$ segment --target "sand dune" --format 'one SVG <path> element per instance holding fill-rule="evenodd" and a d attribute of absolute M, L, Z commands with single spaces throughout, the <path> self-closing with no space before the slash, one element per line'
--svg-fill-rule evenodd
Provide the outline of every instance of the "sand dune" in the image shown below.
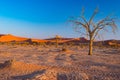
<path fill-rule="evenodd" d="M 43 39 L 39 39 L 27 38 L 16 36 L 15 36 L 11 34 L 0 34 L 0 42 L 12 42 L 10 41 L 21 42 L 27 41 L 36 42 L 53 42 L 51 43 L 56 42 L 56 38 Z M 58 42 L 58 43 L 62 43 L 73 42 L 81 42 L 79 41 L 85 42 L 88 40 L 84 38 L 60 38 Z"/>
<path fill-rule="evenodd" d="M 75 42 L 73 43 L 77 42 L 76 43 L 80 42 L 84 42 L 82 43 L 87 42 L 89 41 L 85 38 L 83 37 L 79 38 L 61 38 L 57 40 L 59 40 L 58 43 L 64 43 Z M 48 39 L 44 39 L 47 40 L 49 42 L 56 42 L 56 38 L 50 38 Z"/>
<path fill-rule="evenodd" d="M 32 39 L 32 42 L 49 42 L 46 40 L 44 40 L 40 39 L 42 40 L 38 39 Z"/>
<path fill-rule="evenodd" d="M 7 34 L 7 36 L 5 33 L 4 35 L 0 35 L 0 42 L 12 42 L 10 41 L 22 42 L 30 40 L 33 42 L 46 42 L 46 40 L 35 39 L 31 39 L 22 37 L 15 36 L 11 34 Z"/>
<path fill-rule="evenodd" d="M 27 38 L 19 37 L 14 36 L 10 34 L 6 35 L 0 37 L 0 42 L 4 42 L 15 41 L 22 41 L 27 40 Z"/>
<path fill-rule="evenodd" d="M 48 42 L 55 43 L 56 42 L 56 38 L 42 39 L 26 38 L 24 37 L 15 36 L 11 34 L 0 34 L 0 42 L 10 42 L 14 41 L 15 42 L 39 42 L 37 43 L 42 42 Z M 58 43 L 77 43 L 75 44 L 84 43 L 88 43 L 89 40 L 85 39 L 87 38 L 82 37 L 80 38 L 60 38 L 58 41 Z M 112 45 L 108 43 L 112 43 L 113 45 L 116 44 L 119 46 L 120 46 L 120 41 L 118 40 L 106 40 L 104 41 L 95 41 L 95 44 L 103 42 L 102 43 L 104 42 L 104 45 Z"/>

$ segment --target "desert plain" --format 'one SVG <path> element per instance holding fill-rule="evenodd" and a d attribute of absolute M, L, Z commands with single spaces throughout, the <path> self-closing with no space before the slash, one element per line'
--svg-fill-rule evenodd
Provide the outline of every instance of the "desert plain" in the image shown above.
<path fill-rule="evenodd" d="M 58 46 L 58 48 L 57 49 L 54 45 L 52 46 L 46 45 L 48 46 L 29 45 L 23 45 L 25 46 L 19 45 L 0 45 L 0 80 L 120 80 L 120 48 L 94 47 L 93 50 L 93 54 L 92 56 L 88 55 L 88 47 L 73 46 L 67 46 L 67 50 L 66 51 L 62 51 L 62 46 Z"/>

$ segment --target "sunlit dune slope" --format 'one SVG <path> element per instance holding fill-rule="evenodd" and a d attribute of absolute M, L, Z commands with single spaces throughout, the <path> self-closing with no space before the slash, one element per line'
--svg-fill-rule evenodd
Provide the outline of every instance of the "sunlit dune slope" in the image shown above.
<path fill-rule="evenodd" d="M 9 34 L 7 35 L 0 36 L 0 42 L 4 42 L 15 41 L 23 41 L 27 40 L 27 38 L 19 37 Z"/>
<path fill-rule="evenodd" d="M 28 41 L 29 39 L 30 38 L 25 38 L 16 36 L 9 34 L 5 35 L 0 35 L 0 42 L 8 42 L 12 41 L 21 42 Z M 31 39 L 32 42 L 48 42 L 45 40 L 35 39 Z"/>
<path fill-rule="evenodd" d="M 43 40 L 37 39 L 32 39 L 32 42 L 47 42 L 47 40 Z"/>

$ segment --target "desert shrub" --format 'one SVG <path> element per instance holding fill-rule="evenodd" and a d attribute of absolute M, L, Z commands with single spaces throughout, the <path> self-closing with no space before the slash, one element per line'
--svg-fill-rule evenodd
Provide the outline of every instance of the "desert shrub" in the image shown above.
<path fill-rule="evenodd" d="M 48 44 L 44 42 L 40 42 L 35 45 L 42 47 L 46 47 L 47 45 Z"/>
<path fill-rule="evenodd" d="M 29 42 L 24 42 L 25 45 L 29 45 Z"/>
<path fill-rule="evenodd" d="M 37 42 L 33 42 L 32 45 L 34 46 L 38 45 Z"/>
<path fill-rule="evenodd" d="M 9 46 L 10 44 L 10 42 L 5 42 L 5 45 Z"/>
<path fill-rule="evenodd" d="M 69 47 L 73 47 L 71 46 L 76 45 L 72 42 L 70 42 L 68 43 Z"/>
<path fill-rule="evenodd" d="M 2 42 L 0 42 L 0 45 L 4 45 L 4 43 Z"/>
<path fill-rule="evenodd" d="M 85 48 L 86 46 L 86 44 L 80 43 L 79 45 L 81 48 Z"/>
<path fill-rule="evenodd" d="M 68 49 L 64 47 L 63 46 L 62 51 L 67 51 Z"/>
<path fill-rule="evenodd" d="M 23 43 L 17 42 L 12 43 L 15 45 L 21 45 Z"/>
<path fill-rule="evenodd" d="M 51 42 L 48 44 L 51 48 L 51 46 L 55 46 L 56 48 L 56 43 L 52 42 Z"/>
<path fill-rule="evenodd" d="M 9 60 L 4 62 L 4 67 L 8 67 L 12 65 L 16 60 L 14 59 Z"/>
<path fill-rule="evenodd" d="M 63 43 L 63 47 L 67 47 L 67 44 L 65 43 Z"/>

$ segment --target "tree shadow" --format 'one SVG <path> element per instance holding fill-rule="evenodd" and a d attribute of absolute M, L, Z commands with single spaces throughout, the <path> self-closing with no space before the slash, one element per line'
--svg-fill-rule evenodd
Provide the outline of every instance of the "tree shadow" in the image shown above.
<path fill-rule="evenodd" d="M 105 55 L 106 54 L 111 54 L 116 55 L 120 55 L 120 51 L 118 50 L 111 50 L 109 51 L 103 51 Z"/>
<path fill-rule="evenodd" d="M 104 66 L 109 69 L 113 70 L 114 69 L 118 69 L 119 71 L 120 67 L 119 65 L 110 64 L 99 62 L 90 61 L 86 61 L 85 64 L 86 62 L 89 67 L 91 66 L 95 66 L 100 67 Z"/>
<path fill-rule="evenodd" d="M 119 74 L 120 76 L 120 66 L 118 65 L 111 64 L 105 63 L 96 62 L 92 61 L 87 61 L 86 63 L 88 64 L 87 67 L 88 65 L 87 70 L 88 70 L 87 73 L 90 74 L 90 80 L 106 80 L 108 78 L 110 80 L 116 80 L 120 79 Z M 94 76 L 95 75 L 97 76 Z"/>
<path fill-rule="evenodd" d="M 57 73 L 57 80 L 88 80 L 86 76 L 82 76 L 82 73 L 76 72 L 73 72 L 69 73 Z"/>
<path fill-rule="evenodd" d="M 0 62 L 0 69 L 4 67 L 2 62 L 1 64 Z"/>
<path fill-rule="evenodd" d="M 58 54 L 55 58 L 55 60 L 66 60 L 66 54 Z"/>
<path fill-rule="evenodd" d="M 57 80 L 68 80 L 67 75 L 65 74 L 57 74 Z"/>
<path fill-rule="evenodd" d="M 44 69 L 42 70 L 33 72 L 29 74 L 17 76 L 13 76 L 10 78 L 17 80 L 15 79 L 20 79 L 25 80 L 30 79 L 36 76 L 36 75 L 40 75 L 44 73 L 46 70 Z"/>

